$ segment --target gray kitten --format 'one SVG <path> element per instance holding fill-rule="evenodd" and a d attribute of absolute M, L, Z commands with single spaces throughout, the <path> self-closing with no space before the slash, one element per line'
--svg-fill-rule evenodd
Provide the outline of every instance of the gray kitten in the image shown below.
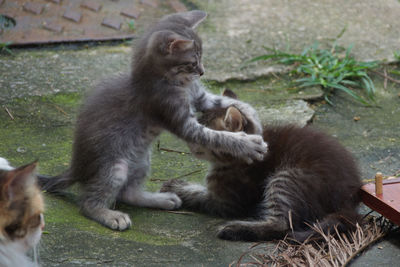
<path fill-rule="evenodd" d="M 254 109 L 243 102 L 211 94 L 204 89 L 198 78 L 205 72 L 201 62 L 202 50 L 202 42 L 193 29 L 207 17 L 204 11 L 192 11 L 184 13 L 173 14 L 163 18 L 146 32 L 135 49 L 134 53 L 131 73 L 126 75 L 107 80 L 101 84 L 87 97 L 78 117 L 73 148 L 73 154 L 70 168 L 64 174 L 51 178 L 40 177 L 42 188 L 50 192 L 57 192 L 78 181 L 82 185 L 81 208 L 85 215 L 112 229 L 125 230 L 132 224 L 128 215 L 119 211 L 111 210 L 110 206 L 117 200 L 137 206 L 167 209 L 175 209 L 181 207 L 181 199 L 174 193 L 154 193 L 143 191 L 141 187 L 150 167 L 150 146 L 153 141 L 164 129 L 189 143 L 194 143 L 226 153 L 249 162 L 262 159 L 267 150 L 267 146 L 262 139 L 260 123 Z M 230 106 L 235 105 L 255 126 L 253 135 L 238 133 L 215 131 L 200 125 L 195 116 L 195 112 L 202 112 L 213 108 Z"/>

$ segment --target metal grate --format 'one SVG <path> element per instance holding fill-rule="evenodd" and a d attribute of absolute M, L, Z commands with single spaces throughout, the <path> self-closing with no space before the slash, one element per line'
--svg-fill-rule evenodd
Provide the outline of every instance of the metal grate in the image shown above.
<path fill-rule="evenodd" d="M 12 42 L 12 45 L 23 45 L 68 42 L 87 41 L 97 41 L 127 39 L 133 38 L 136 25 L 140 25 L 141 17 L 149 17 L 157 14 L 186 11 L 185 5 L 176 0 L 165 1 L 157 0 L 36 0 L 32 1 L 20 0 L 0 0 L 0 17 L 7 18 L 15 22 L 14 27 L 0 27 L 0 42 Z M 160 12 L 156 12 L 158 8 Z"/>

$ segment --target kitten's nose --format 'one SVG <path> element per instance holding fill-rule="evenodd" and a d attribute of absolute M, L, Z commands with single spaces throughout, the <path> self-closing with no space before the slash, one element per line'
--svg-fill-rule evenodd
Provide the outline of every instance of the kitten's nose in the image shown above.
<path fill-rule="evenodd" d="M 204 68 L 203 64 L 200 64 L 198 68 L 199 75 L 202 76 L 204 73 Z"/>

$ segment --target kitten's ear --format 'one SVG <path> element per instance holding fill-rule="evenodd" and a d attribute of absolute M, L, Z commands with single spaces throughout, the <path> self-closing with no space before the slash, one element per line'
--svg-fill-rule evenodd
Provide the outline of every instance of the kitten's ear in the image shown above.
<path fill-rule="evenodd" d="M 225 126 L 229 131 L 236 132 L 243 131 L 244 127 L 243 122 L 243 118 L 244 118 L 239 110 L 235 107 L 232 106 L 227 109 L 226 114 L 224 120 Z"/>
<path fill-rule="evenodd" d="M 2 196 L 1 194 L 2 199 L 10 201 L 14 198 L 15 195 L 22 192 L 31 186 L 36 183 L 36 176 L 35 174 L 37 166 L 37 162 L 33 162 L 33 163 L 23 166 L 8 172 L 2 186 Z"/>
<path fill-rule="evenodd" d="M 194 29 L 207 17 L 207 13 L 203 11 L 199 10 L 193 10 L 193 11 L 177 13 L 172 14 L 164 16 L 160 21 L 161 24 L 165 21 L 169 21 L 184 25 L 193 29 Z"/>
<path fill-rule="evenodd" d="M 203 11 L 199 10 L 194 10 L 192 11 L 181 13 L 178 14 L 183 17 L 189 24 L 188 26 L 194 29 L 203 21 L 204 21 L 207 16 L 207 13 Z"/>
<path fill-rule="evenodd" d="M 227 88 L 223 91 L 222 95 L 233 99 L 238 99 L 238 96 L 231 90 Z"/>
<path fill-rule="evenodd" d="M 177 38 L 172 40 L 168 47 L 168 52 L 169 54 L 173 54 L 177 52 L 183 52 L 187 50 L 192 49 L 194 45 L 194 41 L 193 40 L 189 40 Z"/>

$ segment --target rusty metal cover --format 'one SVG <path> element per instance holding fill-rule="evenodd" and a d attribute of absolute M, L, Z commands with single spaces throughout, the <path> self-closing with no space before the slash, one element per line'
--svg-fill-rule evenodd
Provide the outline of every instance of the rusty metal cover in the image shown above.
<path fill-rule="evenodd" d="M 142 16 L 150 16 L 153 14 L 152 9 L 162 9 L 162 13 L 166 13 L 186 11 L 186 7 L 176 0 L 163 1 L 161 0 L 33 0 L 29 1 L 25 0 L 0 0 L 0 14 L 14 20 L 16 25 L 12 28 L 0 29 L 0 42 L 12 42 L 12 45 L 23 45 L 68 42 L 87 41 L 101 41 L 106 40 L 129 39 L 134 37 L 134 32 L 137 25 L 136 20 L 140 21 Z"/>

